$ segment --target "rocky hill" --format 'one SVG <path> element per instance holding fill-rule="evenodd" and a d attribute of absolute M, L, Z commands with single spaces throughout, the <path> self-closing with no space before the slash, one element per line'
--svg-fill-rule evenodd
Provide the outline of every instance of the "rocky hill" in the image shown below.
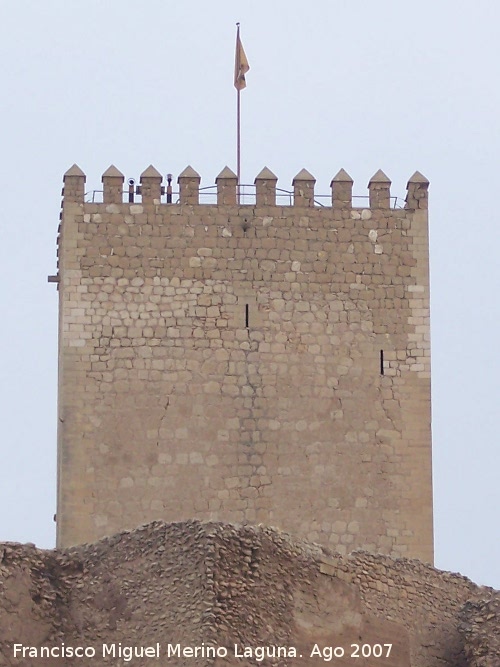
<path fill-rule="evenodd" d="M 500 663 L 500 593 L 478 586 L 462 576 L 439 571 L 418 561 L 359 552 L 343 557 L 319 545 L 301 541 L 271 528 L 191 521 L 179 523 L 156 522 L 90 544 L 63 550 L 49 551 L 14 543 L 0 544 L 0 665 L 49 667 L 55 665 L 198 665 L 219 664 L 334 665 L 401 667 L 498 667 Z"/>

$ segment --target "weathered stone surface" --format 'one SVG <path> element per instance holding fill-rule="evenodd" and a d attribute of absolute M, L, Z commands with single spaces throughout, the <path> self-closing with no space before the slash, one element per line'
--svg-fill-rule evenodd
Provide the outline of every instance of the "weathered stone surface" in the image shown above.
<path fill-rule="evenodd" d="M 345 659 L 332 661 L 335 665 L 372 664 L 393 667 L 498 667 L 499 593 L 475 585 L 466 578 L 439 571 L 415 561 L 359 552 L 343 557 L 319 545 L 297 540 L 276 529 L 190 521 L 171 524 L 157 522 L 90 544 L 64 550 L 43 551 L 30 546 L 9 543 L 0 545 L 0 662 L 1 666 L 82 665 L 82 659 L 50 660 L 13 658 L 13 644 L 35 647 L 94 647 L 97 655 L 85 663 L 97 666 L 111 663 L 102 659 L 102 644 L 130 647 L 160 646 L 160 659 L 133 658 L 133 665 L 187 664 L 210 665 L 214 659 L 167 658 L 168 645 L 227 647 L 228 657 L 217 659 L 217 664 L 256 664 L 255 660 L 234 659 L 234 646 L 294 646 L 302 659 L 265 659 L 263 665 L 325 665 L 323 659 L 310 655 L 315 646 L 343 646 L 346 651 Z M 351 658 L 352 646 L 392 645 L 390 657 L 373 661 Z M 458 627 L 463 613 L 468 622 L 465 644 Z M 116 659 L 111 664 L 128 664 Z"/>
<path fill-rule="evenodd" d="M 471 667 L 498 667 L 500 663 L 500 599 L 498 595 L 484 597 L 478 600 L 467 602 L 461 612 L 461 623 L 459 627 L 464 639 L 464 652 L 468 660 L 467 664 Z"/>
<path fill-rule="evenodd" d="M 64 177 L 64 178 L 69 177 L 85 177 L 85 174 L 77 164 L 75 163 L 65 172 Z"/>
<path fill-rule="evenodd" d="M 200 180 L 201 178 L 199 174 L 190 166 L 192 165 L 188 165 L 179 175 L 178 179 L 185 178 L 192 178 Z"/>
<path fill-rule="evenodd" d="M 110 165 L 107 170 L 103 173 L 102 178 L 117 178 L 123 180 L 124 180 L 124 174 L 120 171 L 117 169 L 115 165 Z"/>
<path fill-rule="evenodd" d="M 198 204 L 198 174 L 187 172 L 188 186 L 180 205 L 143 201 L 139 203 L 65 205 L 59 251 L 61 297 L 59 431 L 60 488 L 57 517 L 59 547 L 91 540 L 156 519 L 181 520 L 192 518 L 271 524 L 345 553 L 357 548 L 432 561 L 432 508 L 430 448 L 430 352 L 427 211 L 409 209 L 352 208 L 349 192 L 334 207 L 314 205 L 312 181 L 301 181 L 296 206 L 275 206 L 273 180 L 266 181 L 257 206 L 236 205 L 236 176 L 226 169 L 218 178 L 224 205 Z"/>
<path fill-rule="evenodd" d="M 141 179 L 147 178 L 162 179 L 162 175 L 153 165 L 149 165 L 142 173 L 141 175 Z"/>

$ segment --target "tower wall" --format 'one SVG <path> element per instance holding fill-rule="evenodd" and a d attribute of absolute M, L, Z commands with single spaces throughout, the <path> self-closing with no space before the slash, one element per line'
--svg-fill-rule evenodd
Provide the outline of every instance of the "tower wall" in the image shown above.
<path fill-rule="evenodd" d="M 333 183 L 332 206 L 314 206 L 314 178 L 303 170 L 294 181 L 295 205 L 275 206 L 275 178 L 268 170 L 257 183 L 257 203 L 237 206 L 233 193 L 237 185 L 227 169 L 218 180 L 218 204 L 198 204 L 199 177 L 192 169 L 179 177 L 181 203 L 163 204 L 157 175 L 142 179 L 143 203 L 122 203 L 116 195 L 118 174 L 108 171 L 103 204 L 83 203 L 84 174 L 66 174 L 59 253 L 60 309 L 58 544 L 64 546 L 84 542 L 161 517 L 167 521 L 194 518 L 274 525 L 344 552 L 358 548 L 433 561 L 432 521 L 427 183 L 418 173 L 408 184 L 407 209 L 389 208 L 389 181 L 377 175 L 370 183 L 370 208 L 353 208 L 350 199 L 352 182 L 344 171 Z"/>

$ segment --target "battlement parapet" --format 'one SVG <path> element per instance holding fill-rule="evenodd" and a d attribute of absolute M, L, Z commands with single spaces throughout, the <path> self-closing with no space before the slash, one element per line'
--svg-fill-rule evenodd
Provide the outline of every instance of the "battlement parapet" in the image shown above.
<path fill-rule="evenodd" d="M 390 191 L 391 181 L 382 170 L 378 170 L 374 176 L 370 180 L 368 185 L 369 193 L 370 207 L 375 209 L 379 208 L 384 209 L 390 208 Z"/>
<path fill-rule="evenodd" d="M 429 181 L 418 171 L 416 171 L 407 183 L 407 190 L 406 207 L 410 209 L 428 209 L 428 193 Z"/>
<path fill-rule="evenodd" d="M 332 191 L 332 206 L 335 208 L 343 208 L 352 206 L 352 200 L 353 180 L 347 172 L 343 169 L 341 169 L 332 180 L 330 184 Z"/>
<path fill-rule="evenodd" d="M 237 203 L 237 189 L 238 179 L 236 174 L 226 166 L 216 178 L 217 192 L 217 204 L 222 205 L 235 206 Z"/>
<path fill-rule="evenodd" d="M 83 201 L 85 194 L 85 187 L 86 177 L 83 171 L 75 163 L 73 166 L 68 169 L 63 178 L 64 185 L 62 191 L 63 201 L 70 202 L 79 202 Z"/>
<path fill-rule="evenodd" d="M 314 188 L 316 180 L 306 169 L 302 169 L 294 178 L 292 182 L 294 189 L 294 205 L 310 207 L 314 205 Z"/>
<path fill-rule="evenodd" d="M 190 165 L 178 176 L 178 192 L 173 193 L 170 186 L 171 174 L 168 175 L 169 188 L 165 189 L 162 175 L 152 164 L 140 175 L 140 185 L 135 186 L 135 179 L 128 179 L 128 191 L 123 188 L 125 176 L 112 164 L 102 175 L 103 189 L 91 191 L 90 202 L 98 203 L 101 195 L 103 204 L 121 204 L 125 199 L 130 203 L 137 202 L 156 205 L 161 204 L 167 191 L 167 204 L 195 205 L 215 203 L 220 206 L 254 205 L 263 206 L 289 205 L 305 208 L 330 206 L 335 209 L 364 208 L 368 206 L 353 206 L 353 178 L 342 168 L 330 181 L 331 195 L 322 195 L 315 193 L 316 178 L 303 168 L 292 180 L 293 191 L 277 188 L 278 177 L 265 166 L 257 176 L 252 186 L 239 184 L 236 175 L 227 165 L 215 179 L 216 186 L 200 187 L 201 177 Z M 391 194 L 391 181 L 381 169 L 370 180 L 368 186 L 369 209 L 405 208 L 410 209 L 427 209 L 429 181 L 417 170 L 407 182 L 407 192 L 404 204 Z M 82 203 L 89 200 L 89 193 L 85 194 L 86 174 L 75 164 L 64 174 L 63 203 Z"/>
<path fill-rule="evenodd" d="M 201 179 L 200 175 L 189 165 L 179 176 L 178 178 L 180 201 L 187 204 L 195 205 L 199 205 L 199 191 Z"/>
<path fill-rule="evenodd" d="M 105 204 L 110 204 L 121 203 L 123 190 L 124 176 L 113 164 L 102 174 L 103 192 L 103 200 Z"/>

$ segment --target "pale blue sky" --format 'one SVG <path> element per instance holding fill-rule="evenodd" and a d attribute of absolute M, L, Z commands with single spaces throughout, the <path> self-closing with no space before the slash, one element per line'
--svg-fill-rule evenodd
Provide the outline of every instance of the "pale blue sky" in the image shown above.
<path fill-rule="evenodd" d="M 66 0 L 18 0 L 3 4 L 0 31 L 2 102 L 0 109 L 2 201 L 0 231 L 1 380 L 2 462 L 0 477 L 0 540 L 30 541 L 47 548 L 54 544 L 56 433 L 57 291 L 45 281 L 55 270 L 55 247 L 63 172 L 76 161 L 87 174 L 87 189 L 99 189 L 101 174 L 112 162 L 129 177 L 137 177 L 149 163 L 176 176 L 189 163 L 201 173 L 203 186 L 210 185 L 225 163 L 235 169 L 235 91 L 232 84 L 235 29 L 237 19 L 251 68 L 243 94 L 243 180 L 250 183 L 265 164 L 278 175 L 278 187 L 289 188 L 293 176 L 304 166 L 317 177 L 317 192 L 328 193 L 331 177 L 343 166 L 354 179 L 354 194 L 365 195 L 368 178 L 380 167 L 393 179 L 392 193 L 404 198 L 407 179 L 417 168 L 430 179 L 433 393 L 436 565 L 500 588 L 498 405 L 499 401 L 498 308 L 499 282 L 497 270 L 500 234 L 496 200 L 500 178 L 499 155 L 500 5 L 494 0 L 421 0 L 418 4 L 391 0 L 374 2 L 317 0 L 308 4 L 294 0 L 171 3 L 158 0 L 88 0 L 84 3 Z"/>

